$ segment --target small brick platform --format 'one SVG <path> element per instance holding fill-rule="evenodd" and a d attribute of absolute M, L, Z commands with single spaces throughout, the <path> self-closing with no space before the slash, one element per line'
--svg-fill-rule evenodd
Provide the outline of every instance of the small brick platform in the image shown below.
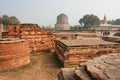
<path fill-rule="evenodd" d="M 29 63 L 30 61 L 30 55 L 29 57 L 30 50 L 28 46 L 28 42 L 27 44 L 26 40 L 20 39 L 10 39 L 6 38 L 8 39 L 0 39 L 0 71 L 3 70 L 11 69 L 25 65 Z"/>
<path fill-rule="evenodd" d="M 56 40 L 55 42 L 56 50 L 56 54 L 57 54 L 59 59 L 61 62 L 62 64 L 63 62 L 64 67 L 74 67 L 78 65 L 78 64 L 82 62 L 86 62 L 87 60 L 92 58 L 101 56 L 102 55 L 107 55 L 113 53 L 120 53 L 120 44 L 118 43 L 105 41 L 101 39 L 97 38 L 83 38 L 79 40 Z"/>

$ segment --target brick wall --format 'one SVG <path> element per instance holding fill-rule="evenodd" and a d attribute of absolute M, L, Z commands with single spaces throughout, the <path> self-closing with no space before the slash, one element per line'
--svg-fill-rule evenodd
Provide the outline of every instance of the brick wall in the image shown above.
<path fill-rule="evenodd" d="M 2 25 L 0 25 L 0 38 L 2 38 Z"/>
<path fill-rule="evenodd" d="M 103 36 L 102 39 L 106 41 L 116 42 L 120 43 L 120 36 L 106 36 L 108 37 Z"/>
<path fill-rule="evenodd" d="M 41 27 L 36 24 L 15 24 L 13 25 L 9 25 L 8 28 L 7 33 L 8 31 L 8 37 L 11 38 L 12 37 L 13 38 L 17 38 L 26 39 L 28 41 L 30 49 L 32 50 L 30 51 L 39 51 L 48 50 L 54 47 L 54 39 L 52 33 L 52 31 L 50 30 L 44 30 L 40 28 Z"/>
<path fill-rule="evenodd" d="M 1 39 L 0 42 L 0 70 L 4 70 L 11 69 L 25 65 L 29 63 L 30 61 L 30 55 L 29 57 L 30 50 L 28 46 L 28 44 L 25 40 L 13 39 Z"/>
<path fill-rule="evenodd" d="M 58 40 L 55 41 L 56 54 L 57 54 L 59 59 L 64 66 L 65 67 L 70 67 L 75 66 L 82 62 L 85 62 L 89 59 L 103 55 L 106 55 L 112 53 L 120 53 L 120 44 L 115 44 L 117 43 L 113 44 L 104 44 L 100 43 L 102 44 L 92 45 L 87 44 L 89 45 L 83 45 L 79 46 L 81 45 L 77 46 L 79 45 L 75 46 L 69 46 L 65 44 Z"/>

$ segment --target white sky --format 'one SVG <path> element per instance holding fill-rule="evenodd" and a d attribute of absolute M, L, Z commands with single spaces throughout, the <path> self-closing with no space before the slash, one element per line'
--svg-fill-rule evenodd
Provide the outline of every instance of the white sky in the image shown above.
<path fill-rule="evenodd" d="M 87 14 L 92 14 L 96 15 L 101 19 L 103 19 L 105 13 L 106 15 L 108 20 L 120 18 L 120 0 L 0 0 L 0 15 L 6 14 L 10 16 L 15 16 L 23 23 L 36 23 L 40 25 L 40 26 L 45 25 L 43 26 L 48 26 L 50 25 L 54 27 L 54 24 L 55 26 L 57 16 L 62 13 L 66 14 L 68 17 L 68 21 L 70 25 L 75 25 L 79 24 L 78 22 L 80 18 Z"/>

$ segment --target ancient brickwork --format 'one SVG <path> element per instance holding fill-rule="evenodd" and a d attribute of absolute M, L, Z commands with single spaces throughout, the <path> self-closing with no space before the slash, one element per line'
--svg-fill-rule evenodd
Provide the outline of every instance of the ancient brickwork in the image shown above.
<path fill-rule="evenodd" d="M 58 33 L 53 33 L 53 35 L 54 35 L 56 39 L 81 39 L 82 37 L 89 38 L 93 37 L 97 37 L 97 34 L 95 33 L 76 33 L 70 32 L 72 33 L 68 32 L 62 32 Z"/>
<path fill-rule="evenodd" d="M 89 59 L 103 55 L 106 55 L 112 53 L 119 53 L 120 51 L 120 44 L 118 43 L 103 41 L 102 39 L 94 38 L 84 38 L 80 40 L 56 40 L 55 43 L 56 48 L 56 52 L 60 61 L 61 61 L 62 64 L 63 62 L 64 67 L 70 67 L 78 65 L 79 63 L 87 61 Z"/>
<path fill-rule="evenodd" d="M 120 43 L 120 32 L 116 32 L 113 36 L 103 36 L 102 39 L 108 41 L 116 42 Z"/>
<path fill-rule="evenodd" d="M 2 28 L 3 28 L 1 24 L 0 25 L 0 38 L 2 38 Z"/>
<path fill-rule="evenodd" d="M 30 47 L 32 51 L 38 51 L 49 50 L 49 49 L 54 47 L 54 42 L 52 41 L 54 41 L 51 34 L 50 35 L 45 33 L 47 32 L 45 31 L 41 30 L 43 31 L 39 31 L 33 32 L 35 31 L 31 32 L 33 31 L 26 31 L 21 34 L 23 34 L 25 35 L 21 36 L 21 38 L 26 39 L 28 40 L 29 44 Z M 43 33 L 44 33 L 44 34 L 43 35 Z"/>
<path fill-rule="evenodd" d="M 14 25 L 9 25 L 8 28 L 8 37 L 17 38 L 26 39 L 28 41 L 30 49 L 32 50 L 30 51 L 39 51 L 48 50 L 54 47 L 54 39 L 52 33 L 52 31 L 50 30 L 44 30 L 40 28 L 41 27 L 36 24 L 16 24 Z"/>
<path fill-rule="evenodd" d="M 7 30 L 9 39 L 10 38 L 20 38 L 21 33 L 20 30 L 20 24 L 15 24 L 11 25 L 8 25 L 8 29 Z"/>
<path fill-rule="evenodd" d="M 106 41 L 116 42 L 120 43 L 120 37 L 116 36 L 103 36 L 102 39 Z"/>
<path fill-rule="evenodd" d="M 120 62 L 120 54 L 115 54 L 115 53 L 113 54 L 106 55 L 96 58 L 95 58 L 91 60 L 89 60 L 85 63 L 80 64 L 80 67 L 74 68 L 62 68 L 60 73 L 58 75 L 58 80 L 119 80 L 120 78 L 119 73 L 120 75 L 120 68 L 119 70 Z"/>
<path fill-rule="evenodd" d="M 27 42 L 25 41 L 27 40 L 19 39 L 0 39 L 0 70 L 4 70 L 11 69 L 25 65 L 29 63 L 30 61 L 30 55 L 29 57 L 30 50 Z"/>

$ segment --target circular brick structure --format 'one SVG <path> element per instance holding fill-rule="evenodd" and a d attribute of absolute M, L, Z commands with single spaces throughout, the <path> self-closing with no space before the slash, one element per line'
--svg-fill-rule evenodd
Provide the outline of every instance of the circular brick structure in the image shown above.
<path fill-rule="evenodd" d="M 22 39 L 12 39 L 6 38 L 8 39 L 0 39 L 0 71 L 3 70 L 14 69 L 12 68 L 20 67 L 29 63 L 30 61 L 30 56 L 29 55 L 30 51 L 27 43 L 26 40 Z"/>

